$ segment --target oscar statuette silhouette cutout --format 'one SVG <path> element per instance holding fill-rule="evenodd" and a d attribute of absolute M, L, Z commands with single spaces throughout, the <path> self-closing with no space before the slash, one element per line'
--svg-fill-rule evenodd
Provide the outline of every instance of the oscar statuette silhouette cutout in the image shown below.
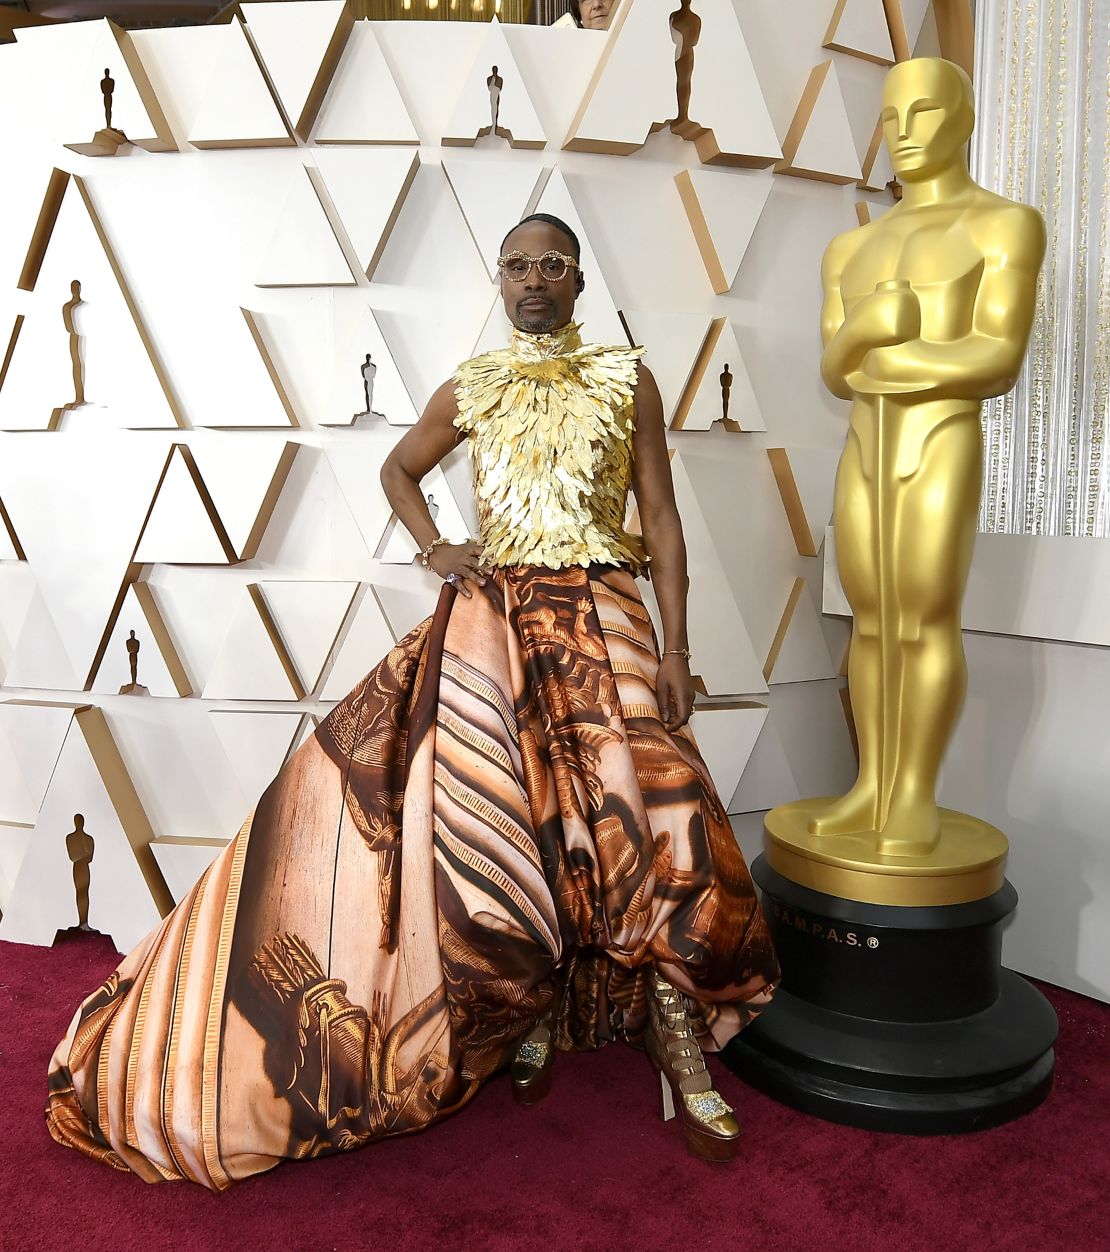
<path fill-rule="evenodd" d="M 731 432 L 740 433 L 742 428 L 739 422 L 730 416 L 729 410 L 733 383 L 736 377 L 731 370 L 730 365 L 726 362 L 719 377 L 722 395 L 722 416 L 720 420 L 724 428 Z"/>
<path fill-rule="evenodd" d="M 822 379 L 833 393 L 852 403 L 847 440 L 837 471 L 834 514 L 838 568 L 854 616 L 848 670 L 850 700 L 859 746 L 858 779 L 845 796 L 796 800 L 766 814 L 766 851 L 753 867 L 782 961 L 783 987 L 772 1012 L 733 1051 L 738 1070 L 786 1101 L 839 1122 L 937 1134 L 998 1124 L 1035 1107 L 1051 1087 L 1056 1018 L 1039 992 L 1000 965 L 1002 923 L 1017 905 L 1016 893 L 1003 876 L 1008 842 L 995 826 L 936 804 L 937 775 L 967 688 L 960 613 L 976 532 L 982 480 L 981 402 L 1013 388 L 1031 332 L 1046 232 L 1039 212 L 976 186 L 968 172 L 966 146 L 974 126 L 973 86 L 962 68 L 937 57 L 897 63 L 884 80 L 882 124 L 901 196 L 889 212 L 831 241 L 823 260 Z"/>
<path fill-rule="evenodd" d="M 79 929 L 86 931 L 91 929 L 88 921 L 89 909 L 89 891 L 91 879 L 91 863 L 94 854 L 95 846 L 93 838 L 84 828 L 84 816 L 78 812 L 74 817 L 74 829 L 66 837 L 67 854 L 71 862 Z"/>
<path fill-rule="evenodd" d="M 490 106 L 490 125 L 479 130 L 478 135 L 483 136 L 491 134 L 495 134 L 503 138 L 509 138 L 509 133 L 499 127 L 499 118 L 501 94 L 504 86 L 504 78 L 499 74 L 497 65 L 493 65 L 486 81 L 489 92 Z"/>
<path fill-rule="evenodd" d="M 149 689 L 138 683 L 138 660 L 141 644 L 134 630 L 130 630 L 125 645 L 128 653 L 130 672 L 130 682 L 119 689 L 119 694 L 142 695 L 149 695 Z"/>
<path fill-rule="evenodd" d="M 82 296 L 82 283 L 78 280 L 73 280 L 70 285 L 71 297 L 62 307 L 61 314 L 64 327 L 68 340 L 74 398 L 55 408 L 51 413 L 50 430 L 56 430 L 65 414 L 80 408 L 86 404 L 84 355 L 85 341 L 82 331 L 82 309 L 86 303 Z"/>
<path fill-rule="evenodd" d="M 693 9 L 690 0 L 681 0 L 679 7 L 670 12 L 669 19 L 672 38 L 676 47 L 676 119 L 669 125 L 672 132 L 685 138 L 695 139 L 702 129 L 696 120 L 690 119 L 689 113 L 695 58 L 695 51 L 701 32 L 701 19 Z"/>
<path fill-rule="evenodd" d="M 110 67 L 106 67 L 100 85 L 104 111 L 104 126 L 96 131 L 91 141 L 83 144 L 66 144 L 66 148 L 88 156 L 115 156 L 122 150 L 126 153 L 130 147 L 130 142 L 122 130 L 114 126 L 112 118 L 114 92 L 116 84 L 110 72 Z"/>
<path fill-rule="evenodd" d="M 104 99 L 105 117 L 105 125 L 108 130 L 112 130 L 112 96 L 115 84 L 110 75 L 109 69 L 105 67 L 104 77 L 101 83 L 102 94 Z"/>
<path fill-rule="evenodd" d="M 373 406 L 373 400 L 374 384 L 378 366 L 373 360 L 370 353 L 366 353 L 363 362 L 359 368 L 362 381 L 365 403 L 364 410 L 353 415 L 353 420 L 356 426 L 363 425 L 363 419 L 382 419 L 385 415 L 374 411 Z"/>

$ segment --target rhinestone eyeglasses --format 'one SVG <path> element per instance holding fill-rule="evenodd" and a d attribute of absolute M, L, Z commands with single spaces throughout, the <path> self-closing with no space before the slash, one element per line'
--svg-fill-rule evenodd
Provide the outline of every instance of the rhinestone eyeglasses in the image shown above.
<path fill-rule="evenodd" d="M 498 259 L 498 268 L 503 276 L 513 282 L 519 282 L 526 279 L 533 265 L 537 266 L 540 274 L 545 281 L 558 282 L 564 278 L 571 267 L 578 268 L 578 262 L 575 258 L 555 250 L 550 250 L 535 258 L 521 251 L 512 251 Z"/>

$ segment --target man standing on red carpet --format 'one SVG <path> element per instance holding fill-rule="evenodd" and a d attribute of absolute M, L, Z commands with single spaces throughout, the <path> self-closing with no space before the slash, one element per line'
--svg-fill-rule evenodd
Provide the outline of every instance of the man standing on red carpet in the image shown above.
<path fill-rule="evenodd" d="M 660 1077 L 666 1112 L 678 1111 L 689 1151 L 708 1160 L 729 1160 L 737 1150 L 738 1121 L 714 1088 L 701 1051 L 721 1048 L 768 1002 L 778 971 L 748 871 L 688 723 L 694 694 L 686 632 L 687 558 L 672 489 L 661 401 L 638 348 L 583 343 L 572 313 L 585 282 L 576 235 L 559 219 L 534 214 L 508 232 L 498 263 L 505 309 L 514 329 L 509 346 L 463 363 L 387 459 L 381 478 L 390 503 L 445 584 L 435 614 L 415 628 L 341 701 L 268 786 L 235 838 L 179 905 L 79 1009 L 51 1064 L 47 1120 L 56 1140 L 150 1181 L 185 1178 L 218 1190 L 285 1159 L 306 1159 L 425 1127 L 469 1101 L 483 1081 L 508 1064 L 519 1101 L 531 1105 L 549 1090 L 555 1049 L 591 1049 L 621 1038 L 644 1048 Z M 419 482 L 462 439 L 468 440 L 481 540 L 439 535 Z M 634 579 L 650 565 L 664 636 L 661 650 Z M 638 501 L 643 536 L 624 530 L 630 488 Z"/>

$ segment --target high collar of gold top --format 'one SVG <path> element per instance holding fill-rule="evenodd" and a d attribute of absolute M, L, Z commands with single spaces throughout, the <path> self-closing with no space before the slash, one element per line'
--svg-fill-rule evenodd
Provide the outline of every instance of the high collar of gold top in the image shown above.
<path fill-rule="evenodd" d="M 534 334 L 513 327 L 509 347 L 509 351 L 513 364 L 528 374 L 561 372 L 560 367 L 568 363 L 568 358 L 583 346 L 580 331 L 580 325 L 572 321 L 550 333 Z"/>

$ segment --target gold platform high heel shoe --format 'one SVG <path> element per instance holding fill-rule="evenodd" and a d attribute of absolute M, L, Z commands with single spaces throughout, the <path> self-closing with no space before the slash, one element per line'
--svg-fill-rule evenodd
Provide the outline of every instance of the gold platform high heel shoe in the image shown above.
<path fill-rule="evenodd" d="M 686 1146 L 691 1155 L 710 1161 L 729 1161 L 735 1156 L 740 1130 L 732 1109 L 714 1088 L 680 993 L 653 969 L 649 976 L 649 1002 L 650 1024 L 646 1039 L 647 1051 L 661 1079 L 664 1121 L 673 1119 L 677 1108 L 681 1116 Z"/>
<path fill-rule="evenodd" d="M 555 1048 L 552 1039 L 552 1017 L 549 1013 L 540 1019 L 518 1047 L 510 1066 L 513 1095 L 518 1103 L 526 1107 L 536 1104 L 549 1093 Z"/>

